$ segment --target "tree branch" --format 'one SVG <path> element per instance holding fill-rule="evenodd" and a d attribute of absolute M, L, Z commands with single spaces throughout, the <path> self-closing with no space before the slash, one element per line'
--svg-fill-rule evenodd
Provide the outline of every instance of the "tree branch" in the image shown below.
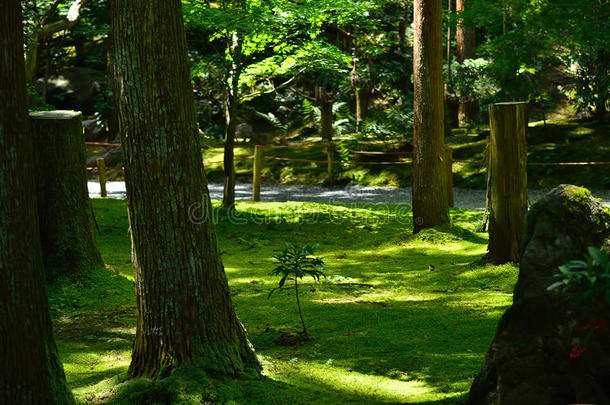
<path fill-rule="evenodd" d="M 264 91 L 261 91 L 245 95 L 240 98 L 240 102 L 248 101 L 259 96 L 273 93 L 282 88 L 285 87 L 294 81 L 299 75 L 305 71 L 305 69 L 302 69 L 299 71 L 291 78 L 278 86 L 272 88 L 272 89 Z"/>

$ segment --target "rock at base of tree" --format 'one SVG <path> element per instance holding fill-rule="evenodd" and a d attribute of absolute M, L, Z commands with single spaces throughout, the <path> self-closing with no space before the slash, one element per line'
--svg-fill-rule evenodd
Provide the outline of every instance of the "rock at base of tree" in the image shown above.
<path fill-rule="evenodd" d="M 607 328 L 599 329 L 586 344 L 586 352 L 574 357 L 572 351 L 576 344 L 584 344 L 586 333 L 582 330 L 592 317 L 607 317 L 608 308 L 600 309 L 585 308 L 577 292 L 566 293 L 557 288 L 548 292 L 547 287 L 558 280 L 554 277 L 559 266 L 570 260 L 583 258 L 589 246 L 601 247 L 610 235 L 610 215 L 588 191 L 579 187 L 562 185 L 554 189 L 531 208 L 528 218 L 527 231 L 518 280 L 514 293 L 513 304 L 501 318 L 483 366 L 471 387 L 468 403 L 472 405 L 495 404 L 523 404 L 610 403 L 610 336 Z"/>

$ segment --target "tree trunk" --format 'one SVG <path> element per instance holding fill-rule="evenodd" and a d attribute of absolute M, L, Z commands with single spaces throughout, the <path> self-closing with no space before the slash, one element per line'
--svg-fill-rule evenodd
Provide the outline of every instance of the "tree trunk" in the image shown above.
<path fill-rule="evenodd" d="M 478 100 L 471 100 L 473 101 L 468 101 L 460 103 L 458 113 L 459 121 L 465 124 L 476 122 L 477 118 L 478 119 L 480 107 Z"/>
<path fill-rule="evenodd" d="M 425 228 L 450 224 L 446 188 L 446 167 L 445 163 L 443 87 L 442 66 L 443 62 L 442 47 L 442 0 L 415 0 L 414 5 L 414 88 L 414 128 L 413 193 L 414 234 Z"/>
<path fill-rule="evenodd" d="M 453 98 L 446 97 L 445 101 L 447 110 L 447 121 L 448 119 L 447 125 L 449 130 L 459 128 L 459 112 L 460 102 Z"/>
<path fill-rule="evenodd" d="M 490 192 L 491 200 L 489 218 L 489 250 L 487 259 L 489 263 L 500 264 L 510 262 L 519 262 L 522 244 L 525 233 L 527 206 L 527 148 L 526 139 L 527 117 L 527 103 L 523 102 L 515 103 L 501 103 L 490 105 L 489 111 L 490 119 L 490 134 L 489 169 Z"/>
<path fill-rule="evenodd" d="M 0 2 L 0 52 L 3 56 L 0 66 L 0 327 L 2 342 L 0 346 L 0 404 L 70 404 L 74 402 L 70 391 L 66 385 L 65 377 L 54 340 L 45 287 L 43 262 L 40 248 L 34 177 L 33 155 L 27 111 L 21 3 L 17 1 Z"/>
<path fill-rule="evenodd" d="M 369 105 L 372 97 L 375 84 L 374 83 L 374 78 L 372 73 L 373 69 L 373 62 L 372 57 L 368 56 L 367 61 L 368 71 L 368 77 L 364 80 L 358 70 L 358 65 L 359 55 L 356 47 L 353 54 L 353 65 L 350 74 L 350 84 L 355 96 L 356 116 L 356 128 L 359 132 L 362 123 L 368 114 Z"/>
<path fill-rule="evenodd" d="M 334 121 L 333 106 L 334 100 L 329 95 L 324 87 L 317 86 L 315 90 L 315 98 L 321 112 L 320 133 L 321 139 L 331 142 L 334 136 L 333 121 Z"/>
<path fill-rule="evenodd" d="M 43 111 L 29 114 L 34 148 L 35 176 L 37 183 L 38 211 L 43 260 L 48 276 L 52 278 L 60 274 L 87 269 L 93 266 L 104 265 L 95 238 L 91 204 L 88 196 L 84 138 L 80 112 L 66 111 Z"/>
<path fill-rule="evenodd" d="M 163 377 L 187 362 L 216 375 L 238 376 L 249 374 L 259 375 L 261 366 L 234 311 L 223 266 L 221 262 L 215 234 L 210 201 L 200 153 L 181 5 L 180 0 L 114 0 L 111 7 L 115 56 L 115 73 L 121 90 L 118 96 L 120 130 L 125 158 L 125 173 L 130 220 L 138 314 L 136 337 L 129 373 L 133 376 Z"/>
<path fill-rule="evenodd" d="M 230 86 L 227 92 L 227 98 L 225 102 L 225 121 L 226 119 L 224 150 L 224 180 L 223 207 L 232 210 L 235 204 L 235 178 L 234 155 L 234 149 L 237 121 L 237 112 L 239 100 L 239 80 L 241 72 L 241 65 L 240 61 L 241 55 L 241 39 L 235 31 L 231 36 L 230 52 L 232 59 L 232 66 L 230 76 Z"/>
<path fill-rule="evenodd" d="M 475 58 L 476 40 L 474 28 L 464 23 L 462 18 L 460 18 L 457 24 L 456 35 L 457 61 L 461 64 L 466 59 L 471 59 Z M 464 12 L 467 6 L 466 4 L 467 0 L 456 0 L 456 11 L 458 14 Z"/>
<path fill-rule="evenodd" d="M 445 102 L 447 123 L 446 121 L 447 132 L 450 136 L 452 129 L 459 128 L 459 120 L 458 116 L 459 110 L 459 101 L 449 95 L 452 91 L 450 84 L 452 81 L 452 73 L 451 66 L 452 62 L 451 43 L 451 34 L 452 32 L 450 23 L 448 23 L 447 34 L 446 52 L 447 74 L 447 84 L 445 90 Z M 448 0 L 448 13 L 451 14 L 452 10 L 452 0 Z"/>
<path fill-rule="evenodd" d="M 474 28 L 464 23 L 462 18 L 458 22 L 456 32 L 457 61 L 461 64 L 466 59 L 472 59 L 476 57 L 475 51 L 476 47 L 476 37 Z M 459 120 L 462 122 L 469 123 L 474 122 L 478 119 L 479 113 L 479 104 L 478 100 L 464 102 L 459 105 Z M 466 11 L 466 0 L 456 0 L 456 11 L 459 13 Z"/>
<path fill-rule="evenodd" d="M 223 159 L 224 175 L 223 206 L 228 209 L 234 209 L 235 201 L 235 178 L 234 155 L 234 149 L 236 130 L 236 117 L 235 98 L 229 94 L 225 103 L 225 114 L 226 122 Z"/>

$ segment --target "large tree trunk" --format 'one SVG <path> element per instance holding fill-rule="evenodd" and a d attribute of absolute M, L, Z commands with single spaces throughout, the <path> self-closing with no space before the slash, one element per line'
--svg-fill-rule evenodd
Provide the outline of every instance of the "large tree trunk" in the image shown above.
<path fill-rule="evenodd" d="M 43 260 L 48 276 L 52 278 L 62 273 L 68 273 L 104 264 L 95 239 L 91 204 L 88 196 L 84 138 L 80 112 L 66 111 L 43 111 L 30 114 L 35 161 L 35 177 L 37 181 L 38 211 Z"/>
<path fill-rule="evenodd" d="M 2 341 L 0 348 L 0 404 L 73 404 L 72 394 L 66 385 L 64 371 L 54 342 L 44 279 L 44 271 L 40 246 L 34 180 L 33 155 L 27 111 L 23 49 L 21 2 L 15 1 L 0 2 L 0 52 L 3 56 L 0 66 L 0 334 Z"/>
<path fill-rule="evenodd" d="M 476 37 L 474 27 L 468 25 L 464 23 L 463 18 L 458 21 L 456 33 L 457 61 L 461 64 L 466 59 L 472 59 L 476 57 L 475 51 L 476 47 Z M 477 120 L 479 113 L 479 104 L 478 100 L 474 100 L 460 103 L 459 110 L 459 120 L 466 123 L 473 122 Z M 466 4 L 467 0 L 456 0 L 456 11 L 460 13 L 465 11 L 467 6 Z"/>
<path fill-rule="evenodd" d="M 230 52 L 232 59 L 232 66 L 230 75 L 229 86 L 225 103 L 225 121 L 226 119 L 224 150 L 224 180 L 223 207 L 232 210 L 235 204 L 235 177 L 234 154 L 234 148 L 237 124 L 237 117 L 239 98 L 239 80 L 241 72 L 241 38 L 235 31 L 231 36 Z"/>
<path fill-rule="evenodd" d="M 444 140 L 444 119 L 442 66 L 443 62 L 442 47 L 442 0 L 415 0 L 414 5 L 414 110 L 414 131 L 413 188 L 413 213 L 415 234 L 424 228 L 450 224 L 446 187 L 446 166 L 444 160 L 445 151 Z"/>
<path fill-rule="evenodd" d="M 115 74 L 121 90 L 118 96 L 120 130 L 125 158 L 125 173 L 130 220 L 138 314 L 136 338 L 129 372 L 131 376 L 164 376 L 183 364 L 189 363 L 213 374 L 236 376 L 252 373 L 258 375 L 261 366 L 233 309 L 225 273 L 219 255 L 206 180 L 201 160 L 187 54 L 186 40 L 180 0 L 114 0 L 112 4 Z"/>
<path fill-rule="evenodd" d="M 523 102 L 491 104 L 489 108 L 490 126 L 489 167 L 490 175 L 488 176 L 490 195 L 489 234 L 489 249 L 487 261 L 496 264 L 502 264 L 508 262 L 519 262 L 522 245 L 524 239 L 528 204 L 527 199 L 527 148 L 526 139 L 527 117 L 527 103 Z"/>

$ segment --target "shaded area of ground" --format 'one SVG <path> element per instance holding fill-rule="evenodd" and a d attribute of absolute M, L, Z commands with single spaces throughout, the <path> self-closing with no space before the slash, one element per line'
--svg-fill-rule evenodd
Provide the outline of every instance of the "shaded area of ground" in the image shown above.
<path fill-rule="evenodd" d="M 498 319 L 510 302 L 517 271 L 514 266 L 486 266 L 480 261 L 486 250 L 486 235 L 475 231 L 483 213 L 475 211 L 452 210 L 455 226 L 451 231 L 430 230 L 411 236 L 412 220 L 409 205 L 368 205 L 301 203 L 240 203 L 236 205 L 239 218 L 227 216 L 227 212 L 217 208 L 216 226 L 220 247 L 236 310 L 263 362 L 266 379 L 262 381 L 214 381 L 215 391 L 224 398 L 233 398 L 239 403 L 295 403 L 430 403 L 439 404 L 462 403 L 490 342 Z M 100 228 L 99 240 L 106 265 L 76 280 L 58 280 L 49 290 L 58 343 L 69 383 L 80 403 L 114 402 L 107 394 L 115 388 L 128 367 L 135 330 L 135 304 L 125 201 L 93 199 L 93 205 Z M 328 268 L 328 279 L 316 284 L 306 279 L 301 298 L 305 320 L 314 340 L 299 346 L 280 346 L 275 341 L 281 333 L 298 331 L 299 323 L 293 290 L 287 288 L 268 299 L 269 292 L 278 282 L 268 274 L 273 266 L 270 256 L 288 240 L 297 243 L 319 243 Z"/>

